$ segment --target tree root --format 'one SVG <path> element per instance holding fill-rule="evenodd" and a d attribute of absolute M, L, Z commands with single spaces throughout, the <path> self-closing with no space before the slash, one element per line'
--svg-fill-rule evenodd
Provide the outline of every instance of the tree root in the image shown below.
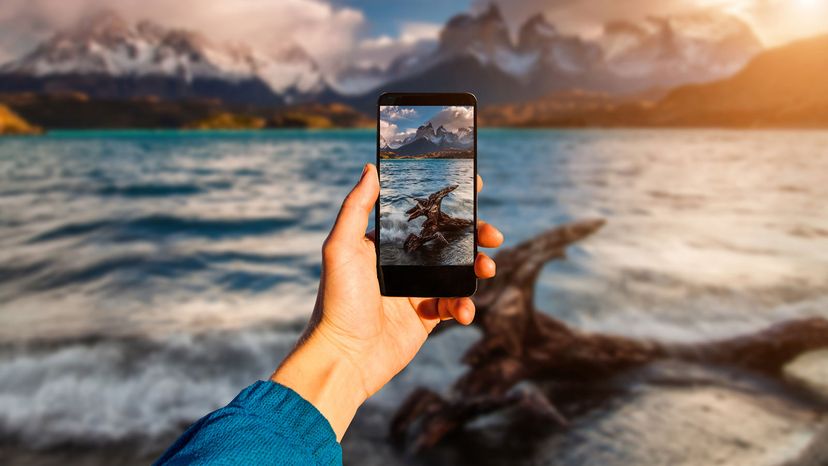
<path fill-rule="evenodd" d="M 567 421 L 551 401 L 535 391 L 515 390 L 516 385 L 528 382 L 549 382 L 572 387 L 598 385 L 616 375 L 658 360 L 670 359 L 743 369 L 779 379 L 785 364 L 803 352 L 828 346 L 828 321 L 819 317 L 786 321 L 753 334 L 697 344 L 671 344 L 604 334 L 581 332 L 536 309 L 534 302 L 535 284 L 542 267 L 547 261 L 565 258 L 565 247 L 592 234 L 604 225 L 603 220 L 588 220 L 561 226 L 497 254 L 498 274 L 494 279 L 482 282 L 474 299 L 477 309 L 475 324 L 483 331 L 483 338 L 472 346 L 462 359 L 470 368 L 454 385 L 448 399 L 423 388 L 417 390 L 401 405 L 392 422 L 390 432 L 392 438 L 417 450 L 431 447 L 475 418 L 511 406 L 526 407 L 565 426 Z"/>

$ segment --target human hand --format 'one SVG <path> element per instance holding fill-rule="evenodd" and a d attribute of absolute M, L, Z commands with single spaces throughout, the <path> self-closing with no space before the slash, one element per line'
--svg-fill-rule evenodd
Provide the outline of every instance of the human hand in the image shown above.
<path fill-rule="evenodd" d="M 475 310 L 473 301 L 469 298 L 405 298 L 381 296 L 376 271 L 376 257 L 373 234 L 365 234 L 369 215 L 380 191 L 376 167 L 367 163 L 360 180 L 345 200 L 335 224 L 323 247 L 323 268 L 316 304 L 309 325 L 298 346 L 270 378 L 293 389 L 316 407 L 328 419 L 340 440 L 357 408 L 411 361 L 436 325 L 443 320 L 454 319 L 465 326 L 473 321 Z M 478 244 L 483 247 L 497 247 L 503 242 L 503 236 L 497 229 L 484 222 L 478 222 Z M 495 276 L 495 261 L 479 252 L 474 264 L 476 275 L 483 279 Z M 482 187 L 482 179 L 477 179 L 478 192 Z"/>

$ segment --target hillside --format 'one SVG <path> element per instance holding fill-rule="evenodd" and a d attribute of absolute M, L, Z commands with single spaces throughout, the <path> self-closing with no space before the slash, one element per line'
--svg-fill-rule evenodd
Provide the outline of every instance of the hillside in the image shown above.
<path fill-rule="evenodd" d="M 654 122 L 685 125 L 764 126 L 828 126 L 828 35 L 799 41 L 762 53 L 754 59 L 740 72 L 730 78 L 709 84 L 683 86 L 671 92 L 659 102 Z"/>
<path fill-rule="evenodd" d="M 366 127 L 374 125 L 373 120 L 345 105 L 339 104 L 304 104 L 273 108 L 262 107 L 254 105 L 229 105 L 214 99 L 192 99 L 172 101 L 151 97 L 113 100 L 107 99 L 92 99 L 79 91 L 53 94 L 19 93 L 13 94 L 0 94 L 0 104 L 5 104 L 24 119 L 44 128 L 59 129 L 182 128 L 225 129 L 282 128 Z"/>
<path fill-rule="evenodd" d="M 796 42 L 763 52 L 732 77 L 710 83 L 680 86 L 659 99 L 653 97 L 658 94 L 623 99 L 605 94 L 585 92 L 555 93 L 525 105 L 504 105 L 485 108 L 481 111 L 480 125 L 499 126 L 549 127 L 814 127 L 828 127 L 828 35 Z"/>
<path fill-rule="evenodd" d="M 1 104 L 0 105 L 0 135 L 13 135 L 34 134 L 38 134 L 43 131 L 39 128 L 31 125 L 6 106 Z"/>

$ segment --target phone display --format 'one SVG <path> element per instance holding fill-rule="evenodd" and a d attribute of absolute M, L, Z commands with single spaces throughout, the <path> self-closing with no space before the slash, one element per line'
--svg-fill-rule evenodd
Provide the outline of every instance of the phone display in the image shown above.
<path fill-rule="evenodd" d="M 473 270 L 476 248 L 476 105 L 470 94 L 400 94 L 386 103 L 381 97 L 378 109 L 378 164 L 380 179 L 380 192 L 377 207 L 377 251 L 380 279 L 384 294 L 418 296 L 464 296 L 473 293 L 476 286 Z"/>

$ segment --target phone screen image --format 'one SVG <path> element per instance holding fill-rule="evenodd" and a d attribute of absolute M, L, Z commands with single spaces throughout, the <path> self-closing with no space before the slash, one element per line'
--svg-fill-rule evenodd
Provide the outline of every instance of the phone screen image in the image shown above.
<path fill-rule="evenodd" d="M 475 106 L 435 106 L 413 105 L 409 106 L 379 106 L 379 157 L 380 191 L 378 209 L 379 229 L 379 264 L 385 266 L 468 266 L 473 264 L 475 251 L 474 223 L 475 219 Z"/>

